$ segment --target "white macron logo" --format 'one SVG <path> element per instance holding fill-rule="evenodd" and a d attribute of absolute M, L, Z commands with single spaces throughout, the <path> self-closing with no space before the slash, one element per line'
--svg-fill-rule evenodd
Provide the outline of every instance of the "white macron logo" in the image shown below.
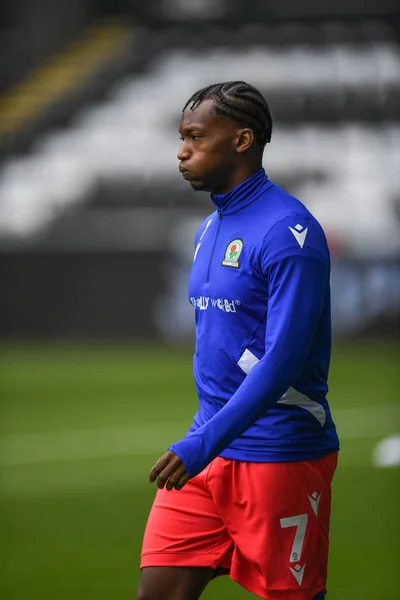
<path fill-rule="evenodd" d="M 293 228 L 289 226 L 288 227 L 290 231 L 291 231 L 295 238 L 301 248 L 303 248 L 306 238 L 308 230 L 308 228 L 303 229 L 305 228 L 299 224 L 298 224 Z"/>
<path fill-rule="evenodd" d="M 290 570 L 296 579 L 297 583 L 298 581 L 299 586 L 301 586 L 303 578 L 305 566 L 307 566 L 304 564 L 301 568 L 299 564 L 297 564 L 294 568 L 290 567 L 289 566 Z"/>
<path fill-rule="evenodd" d="M 322 492 L 318 494 L 315 490 L 310 497 L 308 494 L 308 498 L 310 502 L 312 508 L 316 516 L 318 516 L 318 512 L 320 500 L 321 498 Z"/>

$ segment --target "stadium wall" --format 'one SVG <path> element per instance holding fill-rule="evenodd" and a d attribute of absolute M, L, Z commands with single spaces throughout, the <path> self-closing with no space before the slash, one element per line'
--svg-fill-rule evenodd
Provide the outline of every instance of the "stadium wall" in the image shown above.
<path fill-rule="evenodd" d="M 87 252 L 43 252 L 8 252 L 0 254 L 0 276 L 3 292 L 0 296 L 0 337 L 4 339 L 17 338 L 96 338 L 125 339 L 163 338 L 169 341 L 188 341 L 193 333 L 193 312 L 186 298 L 188 264 L 182 264 L 179 256 L 159 250 L 142 252 L 103 251 Z M 332 272 L 332 295 L 334 332 L 339 336 L 370 335 L 399 336 L 400 278 L 400 261 L 395 259 L 369 261 L 343 259 L 334 262 Z"/>

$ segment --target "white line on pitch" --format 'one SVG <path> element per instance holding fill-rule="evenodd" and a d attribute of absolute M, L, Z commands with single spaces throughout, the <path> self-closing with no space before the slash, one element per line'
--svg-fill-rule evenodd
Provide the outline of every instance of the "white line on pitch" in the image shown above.
<path fill-rule="evenodd" d="M 86 430 L 76 430 L 37 434 L 18 434 L 0 437 L 0 466 L 14 466 L 27 464 L 82 460 L 122 456 L 127 455 L 142 455 L 164 450 L 168 446 L 182 437 L 189 427 L 188 423 L 168 423 L 144 424 L 114 428 Z"/>
<path fill-rule="evenodd" d="M 164 451 L 169 445 L 183 436 L 189 427 L 189 422 L 173 422 L 169 423 L 149 423 L 113 428 L 39 433 L 15 434 L 0 437 L 0 467 L 34 464 L 84 460 L 122 456 L 151 454 Z M 392 405 L 386 405 L 377 407 L 342 408 L 332 411 L 337 425 L 339 436 L 342 440 L 349 439 L 371 439 L 380 437 L 393 432 L 393 426 L 400 422 L 400 406 Z"/>

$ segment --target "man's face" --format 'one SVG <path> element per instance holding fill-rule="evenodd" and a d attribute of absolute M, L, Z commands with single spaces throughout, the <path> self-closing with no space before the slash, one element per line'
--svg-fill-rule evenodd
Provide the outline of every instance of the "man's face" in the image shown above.
<path fill-rule="evenodd" d="M 179 129 L 182 141 L 181 146 L 177 155 L 180 162 L 179 169 L 185 179 L 189 181 L 193 189 L 219 193 L 224 193 L 230 189 L 229 184 L 238 156 L 236 151 L 238 136 L 238 126 L 231 120 L 215 113 L 212 100 L 203 100 L 193 111 L 188 108 L 183 112 Z"/>

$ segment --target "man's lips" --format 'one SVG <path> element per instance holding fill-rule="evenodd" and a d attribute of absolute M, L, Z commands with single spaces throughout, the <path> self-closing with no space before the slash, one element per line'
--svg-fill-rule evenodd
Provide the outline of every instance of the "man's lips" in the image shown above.
<path fill-rule="evenodd" d="M 190 173 L 191 172 L 187 169 L 183 167 L 179 167 L 179 170 L 182 175 L 185 179 L 189 177 Z"/>

